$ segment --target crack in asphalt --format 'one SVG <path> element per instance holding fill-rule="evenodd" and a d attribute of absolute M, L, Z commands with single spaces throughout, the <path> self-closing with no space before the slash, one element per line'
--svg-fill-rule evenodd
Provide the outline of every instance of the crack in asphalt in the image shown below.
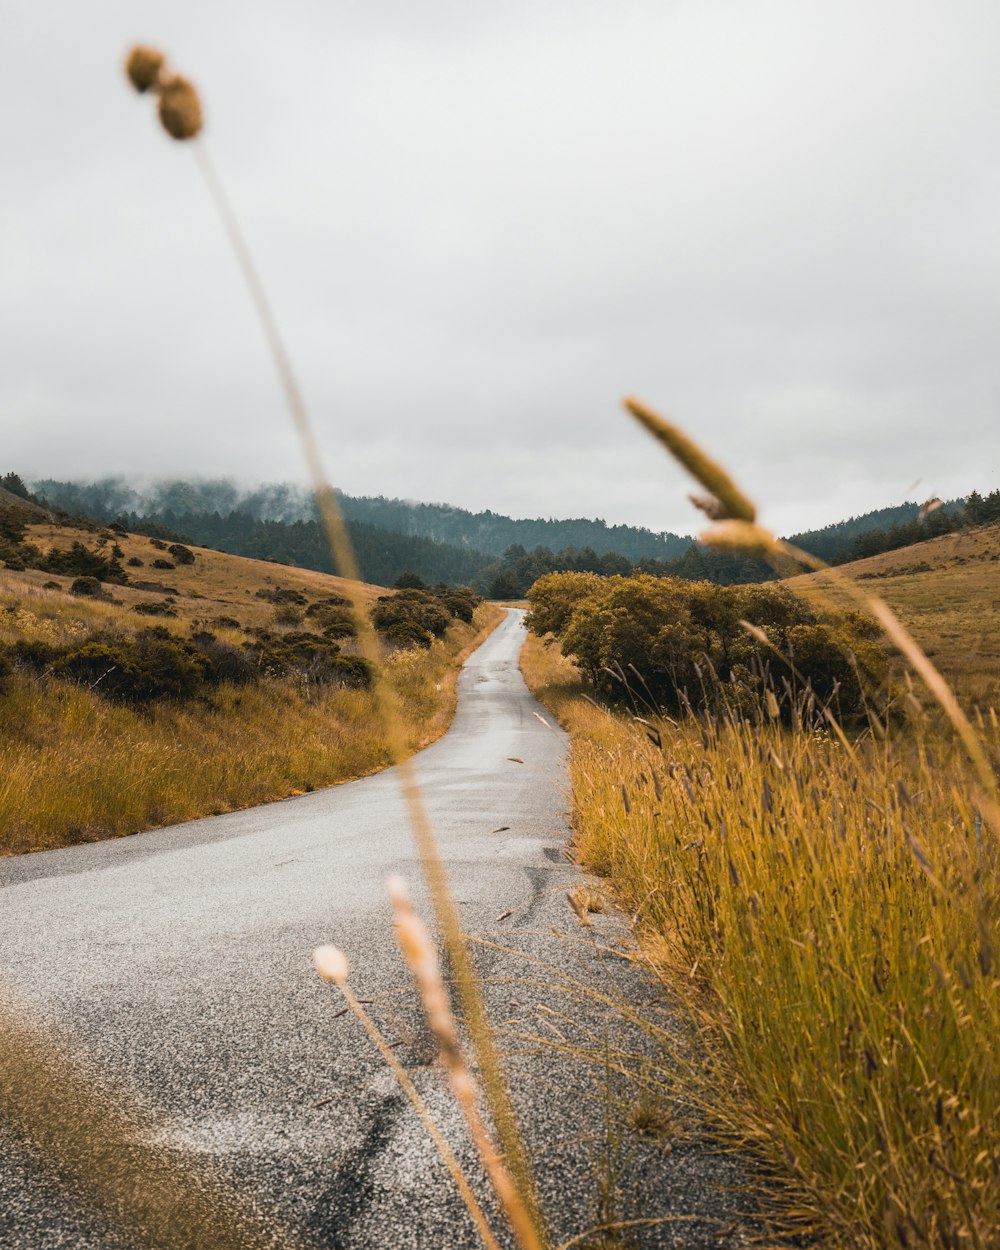
<path fill-rule="evenodd" d="M 376 1161 L 386 1148 L 401 1114 L 407 1105 L 404 1096 L 395 1093 L 381 1099 L 370 1115 L 371 1120 L 362 1140 L 354 1149 L 349 1159 L 338 1167 L 333 1181 L 316 1203 L 314 1219 L 317 1231 L 334 1230 L 332 1239 L 327 1244 L 334 1250 L 348 1250 L 354 1228 L 365 1213 L 376 1190 Z"/>

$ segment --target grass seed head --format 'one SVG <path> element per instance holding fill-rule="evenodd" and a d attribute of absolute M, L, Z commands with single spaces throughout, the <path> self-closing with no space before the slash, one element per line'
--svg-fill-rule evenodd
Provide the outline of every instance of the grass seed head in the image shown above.
<path fill-rule="evenodd" d="M 324 945 L 315 949 L 313 955 L 314 968 L 319 976 L 326 981 L 342 984 L 347 982 L 350 970 L 348 958 L 341 949 L 332 945 Z"/>
<path fill-rule="evenodd" d="M 165 59 L 163 54 L 156 49 L 141 45 L 137 45 L 130 50 L 125 63 L 126 74 L 137 92 L 143 93 L 157 85 Z"/>
<path fill-rule="evenodd" d="M 624 402 L 626 409 L 710 492 L 713 497 L 712 508 L 721 516 L 753 523 L 756 516 L 755 506 L 739 489 L 724 469 L 709 457 L 704 451 L 676 426 L 665 420 L 638 400 L 627 398 Z M 704 508 L 702 501 L 698 506 Z"/>
<path fill-rule="evenodd" d="M 161 86 L 158 112 L 161 123 L 169 135 L 176 140 L 184 140 L 193 138 L 202 130 L 203 121 L 200 99 L 194 86 L 189 80 L 179 75 L 174 75 Z"/>
<path fill-rule="evenodd" d="M 707 546 L 742 551 L 748 554 L 765 555 L 775 551 L 778 546 L 775 536 L 768 530 L 750 521 L 732 519 L 718 521 L 699 535 L 699 541 Z"/>

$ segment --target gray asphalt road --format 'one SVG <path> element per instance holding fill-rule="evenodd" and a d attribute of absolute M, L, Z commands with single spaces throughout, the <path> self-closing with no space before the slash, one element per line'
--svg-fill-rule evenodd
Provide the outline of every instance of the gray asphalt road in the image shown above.
<path fill-rule="evenodd" d="M 393 942 L 383 883 L 387 872 L 400 872 L 424 900 L 395 776 L 390 770 L 364 780 L 267 806 L 98 844 L 0 861 L 0 947 L 4 983 L 69 1035 L 104 1073 L 140 1093 L 156 1110 L 164 1138 L 193 1159 L 211 1159 L 263 1210 L 297 1232 L 304 1245 L 330 1247 L 464 1247 L 478 1243 L 420 1124 L 355 1021 L 310 969 L 312 947 L 333 940 L 350 954 L 356 993 L 376 1000 L 371 1008 L 473 1174 L 479 1174 L 447 1094 Z M 569 1238 L 603 1218 L 669 1217 L 638 1232 L 639 1245 L 742 1246 L 749 1228 L 739 1213 L 750 1205 L 741 1165 L 687 1132 L 645 1142 L 628 1127 L 636 1091 L 606 1078 L 609 1057 L 622 1048 L 643 1064 L 651 1048 L 616 1015 L 569 987 L 569 977 L 632 1001 L 655 1001 L 658 993 L 629 963 L 600 952 L 622 936 L 610 915 L 582 929 L 564 895 L 582 876 L 566 859 L 566 741 L 526 690 L 516 663 L 524 629 L 514 611 L 464 666 L 454 725 L 416 761 L 467 930 L 516 948 L 510 954 L 483 949 L 478 960 L 505 1046 L 543 1197 L 558 1238 Z M 116 1247 L 128 1244 L 11 1135 L 0 1130 L 0 1243 L 5 1247 Z M 527 956 L 544 959 L 556 970 L 541 974 Z"/>

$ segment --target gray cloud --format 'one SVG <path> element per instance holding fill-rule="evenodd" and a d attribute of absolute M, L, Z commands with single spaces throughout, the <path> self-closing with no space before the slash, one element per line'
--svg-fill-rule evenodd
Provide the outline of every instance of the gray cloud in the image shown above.
<path fill-rule="evenodd" d="M 683 478 L 625 420 L 618 400 L 631 391 L 672 413 L 738 472 L 778 528 L 791 530 L 899 499 L 914 480 L 945 495 L 1000 479 L 997 435 L 1000 174 L 995 63 L 1000 13 L 991 2 L 718 0 L 621 0 L 617 3 L 262 3 L 100 0 L 89 6 L 3 4 L 3 201 L 5 325 L 0 376 L 6 463 L 27 475 L 226 472 L 245 479 L 302 478 L 301 463 L 248 302 L 190 154 L 157 133 L 148 102 L 128 94 L 118 63 L 131 40 L 158 41 L 205 95 L 209 144 L 251 239 L 300 371 L 335 480 L 352 493 L 390 493 L 526 514 L 597 515 L 664 528 L 691 528 Z"/>

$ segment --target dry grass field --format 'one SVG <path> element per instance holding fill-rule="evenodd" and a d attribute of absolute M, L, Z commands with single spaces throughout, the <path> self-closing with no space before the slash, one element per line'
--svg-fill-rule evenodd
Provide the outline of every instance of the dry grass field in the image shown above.
<path fill-rule="evenodd" d="M 122 552 L 132 585 L 108 587 L 119 605 L 112 614 L 163 594 L 138 588 L 134 583 L 148 582 L 176 590 L 177 629 L 212 616 L 228 615 L 238 618 L 242 626 L 265 626 L 272 622 L 273 608 L 255 595 L 260 588 L 289 587 L 314 598 L 345 593 L 346 584 L 339 578 L 314 571 L 250 559 L 192 546 L 196 559 L 192 565 L 177 564 L 167 551 L 143 535 L 113 535 Z M 74 578 L 32 570 L 16 574 L 0 569 L 0 590 L 6 594 L 50 593 L 43 590 L 45 582 L 55 581 L 66 592 Z M 28 525 L 26 539 L 45 549 L 53 546 L 67 549 L 75 539 L 92 546 L 95 534 L 45 523 Z M 351 591 L 367 602 L 386 592 L 384 588 L 352 582 Z M 175 566 L 167 571 L 153 567 L 154 560 L 164 558 Z M 142 567 L 128 567 L 128 559 L 141 559 Z M 94 605 L 99 614 L 103 605 Z"/>
<path fill-rule="evenodd" d="M 274 800 L 364 775 L 387 764 L 388 750 L 371 690 L 311 682 L 302 674 L 267 677 L 248 685 L 220 684 L 192 698 L 159 700 L 139 708 L 108 699 L 85 684 L 15 668 L 0 691 L 0 854 L 13 854 L 113 836 Z M 258 597 L 279 590 L 298 592 L 309 603 L 346 593 L 367 602 L 386 592 L 377 586 L 349 585 L 332 576 L 192 547 L 194 563 L 179 563 L 149 537 L 113 535 L 131 580 L 129 585 L 104 585 L 105 599 L 70 594 L 73 577 L 32 570 L 0 569 L 0 645 L 38 643 L 61 648 L 106 633 L 134 634 L 154 626 L 182 639 L 207 629 L 223 644 L 238 650 L 261 629 L 279 640 L 314 627 L 304 607 Z M 481 604 L 471 625 L 457 620 L 428 648 L 395 649 L 387 658 L 387 675 L 400 697 L 408 749 L 417 750 L 444 732 L 453 713 L 457 672 L 463 658 L 502 616 L 498 608 Z M 44 523 L 31 525 L 26 538 L 44 550 L 82 541 L 92 548 L 99 535 Z M 150 616 L 135 608 L 153 603 L 170 614 Z M 351 655 L 354 639 L 340 640 L 341 653 Z M 155 559 L 167 559 L 173 568 L 153 568 Z"/>
<path fill-rule="evenodd" d="M 841 566 L 836 574 L 852 577 L 861 589 L 884 599 L 916 637 L 964 702 L 984 708 L 1000 704 L 1000 525 L 991 525 L 945 535 L 917 545 Z M 811 574 L 789 580 L 790 586 L 810 599 L 819 591 L 831 593 L 830 578 L 824 574 Z"/>

